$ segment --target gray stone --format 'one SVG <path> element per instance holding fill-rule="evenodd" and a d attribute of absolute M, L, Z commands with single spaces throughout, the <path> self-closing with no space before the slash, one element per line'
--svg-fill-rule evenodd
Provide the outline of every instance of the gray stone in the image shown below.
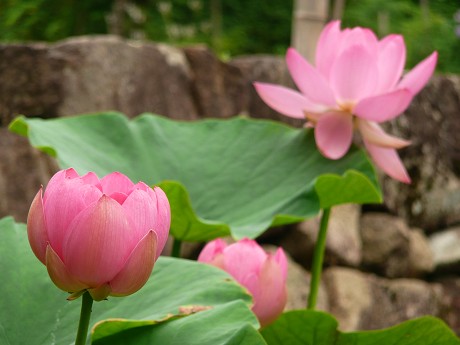
<path fill-rule="evenodd" d="M 435 268 L 434 253 L 430 246 L 429 241 L 423 232 L 419 229 L 413 228 L 409 233 L 409 266 L 408 264 L 409 269 L 406 275 L 408 277 L 415 277 L 428 273 L 433 272 Z"/>
<path fill-rule="evenodd" d="M 419 316 L 430 315 L 441 317 L 445 316 L 445 305 L 442 299 L 443 295 L 443 290 L 440 284 L 431 284 L 415 279 L 402 279 L 390 280 L 363 273 L 354 269 L 334 267 L 327 270 L 324 274 L 324 281 L 329 301 L 329 311 L 339 320 L 339 328 L 345 331 L 379 329 L 388 327 Z"/>
<path fill-rule="evenodd" d="M 25 114 L 30 116 L 51 117 L 56 116 L 56 109 L 62 98 L 62 70 L 64 65 L 64 61 L 50 51 L 47 45 L 43 44 L 29 44 L 25 45 L 15 44 L 0 44 L 0 126 L 7 126 L 14 117 L 20 114 Z"/>
<path fill-rule="evenodd" d="M 21 137 L 9 132 L 6 128 L 0 128 L 0 196 L 0 218 L 9 215 L 13 216 L 17 222 L 25 222 L 31 202 L 39 190 L 41 185 L 46 185 L 51 176 L 58 170 L 54 160 L 30 146 L 26 138 Z"/>
<path fill-rule="evenodd" d="M 365 213 L 361 220 L 361 232 L 363 247 L 363 259 L 362 263 L 364 267 L 387 277 L 417 277 L 433 270 L 434 266 L 432 253 L 426 238 L 420 230 L 414 230 L 410 229 L 403 219 L 383 213 Z"/>
<path fill-rule="evenodd" d="M 434 262 L 437 269 L 445 272 L 446 271 L 457 272 L 460 267 L 460 227 L 455 227 L 434 234 L 430 236 L 429 241 L 430 246 L 434 254 Z"/>
<path fill-rule="evenodd" d="M 125 40 L 114 36 L 97 36 L 72 38 L 50 46 L 50 51 L 61 56 L 65 63 L 62 75 L 62 100 L 57 109 L 57 115 L 62 116 L 91 112 L 114 110 L 121 111 L 129 117 L 133 117 L 144 112 L 151 112 L 178 119 L 197 119 L 197 113 L 190 93 L 191 87 L 190 70 L 184 54 L 181 50 L 169 46 L 138 41 Z"/>
<path fill-rule="evenodd" d="M 439 282 L 443 288 L 443 297 L 444 305 L 446 306 L 445 310 L 445 314 L 443 318 L 452 329 L 460 336 L 460 278 L 452 276 L 443 278 Z"/>
<path fill-rule="evenodd" d="M 183 48 L 192 72 L 193 85 L 192 92 L 199 116 L 206 118 L 210 117 L 225 118 L 241 114 L 245 103 L 247 95 L 244 89 L 245 85 L 244 77 L 239 69 L 231 65 L 224 63 L 206 46 L 197 46 L 193 47 Z"/>

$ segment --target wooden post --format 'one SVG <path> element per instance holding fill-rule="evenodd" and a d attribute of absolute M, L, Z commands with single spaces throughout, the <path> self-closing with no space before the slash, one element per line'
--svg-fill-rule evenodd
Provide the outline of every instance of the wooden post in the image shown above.
<path fill-rule="evenodd" d="M 291 45 L 311 63 L 315 63 L 315 48 L 320 34 L 328 18 L 329 2 L 328 0 L 294 0 L 294 12 L 293 17 Z"/>

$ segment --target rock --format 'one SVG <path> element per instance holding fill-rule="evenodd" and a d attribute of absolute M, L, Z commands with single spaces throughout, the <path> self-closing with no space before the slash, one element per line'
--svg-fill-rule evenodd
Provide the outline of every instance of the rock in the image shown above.
<path fill-rule="evenodd" d="M 414 100 L 406 112 L 395 120 L 387 123 L 386 128 L 393 134 L 411 140 L 413 144 L 405 149 L 398 151 L 412 179 L 412 184 L 404 185 L 388 177 L 384 178 L 382 184 L 384 191 L 386 204 L 395 213 L 407 219 L 410 225 L 420 227 L 427 231 L 434 231 L 440 228 L 445 228 L 460 222 L 460 147 L 458 137 L 460 129 L 459 113 L 460 105 L 460 76 L 448 75 L 438 75 L 433 77 L 428 85 Z"/>
<path fill-rule="evenodd" d="M 20 114 L 26 114 L 30 116 L 51 117 L 56 116 L 56 109 L 62 98 L 62 73 L 64 62 L 61 58 L 52 53 L 45 44 L 29 44 L 25 45 L 15 44 L 0 44 L 0 126 L 5 127 L 16 116 Z"/>
<path fill-rule="evenodd" d="M 65 62 L 62 77 L 63 98 L 57 109 L 57 116 L 70 115 L 91 112 L 113 110 L 121 111 L 129 117 L 133 117 L 144 112 L 151 112 L 167 116 L 172 118 L 189 120 L 197 118 L 197 113 L 190 92 L 191 87 L 190 70 L 184 54 L 181 50 L 165 45 L 137 41 L 125 40 L 115 36 L 93 36 L 68 39 L 50 47 L 51 52 L 60 55 Z"/>
<path fill-rule="evenodd" d="M 453 330 L 457 335 L 460 335 L 460 278 L 456 277 L 445 277 L 439 281 L 443 288 L 444 293 L 443 294 L 444 305 L 446 306 L 445 316 L 443 318 Z"/>
<path fill-rule="evenodd" d="M 417 277 L 433 270 L 434 266 L 433 259 L 433 255 L 429 246 L 427 240 L 421 231 L 410 229 L 405 222 L 401 218 L 381 213 L 365 213 L 361 220 L 361 234 L 363 246 L 363 259 L 362 263 L 364 267 L 387 277 Z"/>
<path fill-rule="evenodd" d="M 434 254 L 432 249 L 427 238 L 423 232 L 419 229 L 413 228 L 409 233 L 409 269 L 405 276 L 408 277 L 415 277 L 428 273 L 433 272 L 435 268 Z"/>
<path fill-rule="evenodd" d="M 358 267 L 361 263 L 362 249 L 359 228 L 360 205 L 349 204 L 334 207 L 331 212 L 327 236 L 325 262 L 327 264 L 341 264 L 354 267 Z M 301 223 L 290 232 L 289 236 L 284 237 L 281 241 L 281 246 L 294 257 L 296 261 L 302 264 L 305 268 L 310 269 L 311 261 L 319 227 L 319 218 L 314 218 Z"/>
<path fill-rule="evenodd" d="M 356 270 L 343 268 L 330 268 L 323 273 L 323 282 L 325 285 L 329 301 L 329 311 L 338 319 L 340 329 L 346 331 L 360 329 L 363 314 L 372 307 L 372 293 L 370 285 L 366 275 Z"/>
<path fill-rule="evenodd" d="M 177 119 L 189 120 L 198 118 L 196 108 L 191 94 L 192 84 L 189 64 L 182 50 L 168 45 L 128 40 L 113 36 L 93 36 L 72 38 L 53 44 L 0 45 L 0 78 L 2 82 L 0 89 L 0 112 L 2 116 L 2 126 L 6 126 L 15 114 L 24 114 L 28 116 L 54 117 L 101 111 L 113 110 L 120 111 L 131 117 L 144 112 L 151 112 Z"/>
<path fill-rule="evenodd" d="M 245 79 L 245 86 L 244 93 L 248 95 L 245 107 L 245 111 L 252 117 L 259 118 L 271 119 L 283 122 L 299 127 L 303 125 L 306 121 L 293 119 L 289 117 L 280 114 L 266 105 L 258 95 L 253 85 L 254 81 L 277 84 L 295 88 L 285 62 L 283 58 L 266 55 L 256 55 L 254 56 L 243 56 L 232 59 L 229 64 L 240 69 Z"/>
<path fill-rule="evenodd" d="M 54 160 L 29 145 L 27 139 L 8 132 L 7 128 L 0 128 L 0 196 L 0 218 L 10 215 L 14 217 L 17 222 L 26 222 L 27 216 L 31 202 L 39 190 L 41 185 L 46 185 L 50 178 L 58 169 Z"/>
<path fill-rule="evenodd" d="M 431 315 L 440 317 L 444 316 L 445 306 L 442 299 L 443 290 L 440 284 L 430 284 L 416 279 L 402 279 L 390 280 L 363 273 L 354 269 L 334 267 L 327 270 L 324 274 L 324 281 L 329 301 L 329 311 L 339 320 L 339 328 L 344 331 L 379 329 L 389 327 L 409 319 L 425 315 Z"/>
<path fill-rule="evenodd" d="M 445 272 L 448 271 L 455 273 L 460 269 L 460 227 L 455 227 L 431 235 L 429 239 L 429 243 L 434 256 L 434 263 L 437 270 Z"/>
<path fill-rule="evenodd" d="M 197 111 L 200 117 L 210 117 L 225 118 L 238 115 L 243 111 L 243 107 L 246 102 L 247 95 L 244 91 L 245 83 L 242 73 L 239 69 L 231 65 L 224 63 L 216 57 L 214 53 L 206 46 L 186 47 L 184 51 L 191 68 L 193 83 L 192 93 L 198 110 Z"/>

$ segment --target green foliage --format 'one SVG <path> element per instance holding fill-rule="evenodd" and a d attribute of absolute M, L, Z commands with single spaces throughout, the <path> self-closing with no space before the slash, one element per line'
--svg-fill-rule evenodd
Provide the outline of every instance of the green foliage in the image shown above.
<path fill-rule="evenodd" d="M 258 323 L 254 315 L 248 308 L 252 302 L 250 296 L 223 271 L 208 265 L 186 260 L 160 257 L 147 284 L 138 292 L 127 297 L 119 298 L 111 297 L 106 301 L 94 303 L 90 328 L 97 324 L 91 333 L 95 344 L 151 344 L 148 340 L 155 339 L 154 344 L 182 344 L 199 345 L 232 344 L 263 345 L 264 342 L 257 333 Z M 68 294 L 55 287 L 48 276 L 46 269 L 33 254 L 28 242 L 25 225 L 15 223 L 12 218 L 2 218 L 0 222 L 0 263 L 3 284 L 0 284 L 0 295 L 3 296 L 0 311 L 0 345 L 19 344 L 49 345 L 47 344 L 66 345 L 72 344 L 76 333 L 81 301 L 66 301 Z"/>
<path fill-rule="evenodd" d="M 363 151 L 353 148 L 343 159 L 334 161 L 324 158 L 317 150 L 312 130 L 296 129 L 272 121 L 237 118 L 226 120 L 211 119 L 193 122 L 174 121 L 163 117 L 144 114 L 131 121 L 118 112 L 89 115 L 48 120 L 19 118 L 12 123 L 10 128 L 17 133 L 28 136 L 32 145 L 57 157 L 61 168 L 73 167 L 81 173 L 94 170 L 101 177 L 113 171 L 120 171 L 136 181 L 141 180 L 150 184 L 160 184 L 167 194 L 172 208 L 172 221 L 171 232 L 176 238 L 187 241 L 206 241 L 229 234 L 237 238 L 258 236 L 271 225 L 279 225 L 291 223 L 316 215 L 322 206 L 327 207 L 344 203 L 381 203 L 381 196 L 374 170 Z"/>
<path fill-rule="evenodd" d="M 344 14 L 343 25 L 347 27 L 360 26 L 370 27 L 381 37 L 391 33 L 398 33 L 404 36 L 408 52 L 406 68 L 412 67 L 437 49 L 439 56 L 437 70 L 447 72 L 460 73 L 460 60 L 457 55 L 460 50 L 460 38 L 455 35 L 455 28 L 457 24 L 454 19 L 455 12 L 460 9 L 460 3 L 455 0 L 428 0 L 428 8 L 421 7 L 419 1 L 403 0 L 347 0 L 347 6 Z"/>
<path fill-rule="evenodd" d="M 321 312 L 309 310 L 298 310 L 284 313 L 278 320 L 261 331 L 262 334 L 269 345 L 279 345 L 283 344 L 296 345 L 358 345 L 381 344 L 416 345 L 459 345 L 460 341 L 446 325 L 440 320 L 433 317 L 424 317 L 408 321 L 393 327 L 384 330 L 353 332 L 347 333 L 341 332 L 337 329 L 338 323 L 331 315 Z"/>
<path fill-rule="evenodd" d="M 290 44 L 291 26 L 294 4 L 294 0 L 274 0 L 256 1 L 234 0 L 125 0 L 121 15 L 121 34 L 126 37 L 144 38 L 179 45 L 195 43 L 204 43 L 210 45 L 222 56 L 231 56 L 244 54 L 263 53 L 283 55 Z M 435 50 L 439 50 L 440 56 L 438 67 L 439 71 L 460 73 L 460 60 L 457 55 L 460 48 L 460 39 L 455 34 L 455 22 L 453 16 L 460 8 L 459 0 L 433 0 L 427 1 L 429 8 L 425 10 L 421 9 L 419 0 L 347 0 L 343 17 L 343 21 L 346 26 L 361 26 L 370 27 L 381 36 L 392 32 L 404 34 L 408 48 L 408 69 Z M 53 41 L 76 35 L 109 33 L 107 17 L 114 12 L 116 0 L 1 0 L 0 4 L 0 41 L 13 41 L 36 40 Z"/>
<path fill-rule="evenodd" d="M 83 0 L 79 1 L 71 0 L 2 0 L 0 3 L 0 40 L 9 42 L 12 41 L 29 41 L 33 40 L 46 41 L 53 41 L 66 38 L 71 36 L 95 33 L 106 33 L 105 15 L 110 10 L 111 2 L 104 0 Z"/>

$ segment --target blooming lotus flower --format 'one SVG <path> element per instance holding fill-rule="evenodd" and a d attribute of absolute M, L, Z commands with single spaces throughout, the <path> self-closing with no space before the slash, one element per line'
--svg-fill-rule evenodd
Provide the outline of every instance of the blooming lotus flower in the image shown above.
<path fill-rule="evenodd" d="M 162 190 L 157 187 L 153 189 L 142 182 L 133 184 L 128 177 L 118 172 L 112 173 L 100 179 L 92 172 L 80 177 L 74 169 L 68 169 L 57 172 L 49 182 L 42 198 L 42 187 L 33 200 L 28 216 L 27 227 L 29 242 L 34 253 L 41 262 L 46 265 L 50 277 L 57 287 L 72 294 L 68 299 L 75 299 L 87 290 L 95 300 L 101 300 L 109 296 L 123 296 L 131 294 L 140 289 L 148 280 L 155 262 L 162 250 L 168 237 L 170 222 L 170 209 L 168 199 Z"/>
<path fill-rule="evenodd" d="M 434 70 L 437 59 L 437 52 L 433 53 L 401 78 L 406 58 L 406 50 L 403 37 L 399 35 L 388 35 L 379 41 L 371 30 L 359 27 L 341 30 L 339 21 L 333 21 L 326 26 L 320 36 L 316 52 L 316 67 L 312 66 L 293 48 L 288 49 L 286 57 L 287 65 L 291 75 L 301 93 L 281 86 L 261 83 L 255 83 L 256 90 L 265 103 L 280 113 L 295 118 L 307 118 L 309 127 L 315 127 L 315 139 L 320 152 L 327 158 L 338 159 L 345 155 L 351 145 L 354 128 L 360 132 L 365 146 L 376 164 L 391 177 L 406 183 L 410 183 L 410 179 L 395 150 L 407 146 L 410 142 L 386 134 L 378 124 L 396 117 L 406 110 L 414 96 L 426 85 Z"/>
<path fill-rule="evenodd" d="M 285 306 L 287 297 L 286 287 L 287 265 L 287 260 L 283 250 L 279 247 L 274 255 L 268 254 L 253 240 L 245 239 L 233 244 L 227 245 L 221 238 L 208 243 L 203 249 L 199 256 L 198 261 L 210 264 L 220 268 L 224 270 L 235 278 L 242 286 L 246 287 L 253 297 L 254 302 L 252 310 L 258 318 L 262 327 L 267 325 L 275 320 L 282 312 Z"/>

